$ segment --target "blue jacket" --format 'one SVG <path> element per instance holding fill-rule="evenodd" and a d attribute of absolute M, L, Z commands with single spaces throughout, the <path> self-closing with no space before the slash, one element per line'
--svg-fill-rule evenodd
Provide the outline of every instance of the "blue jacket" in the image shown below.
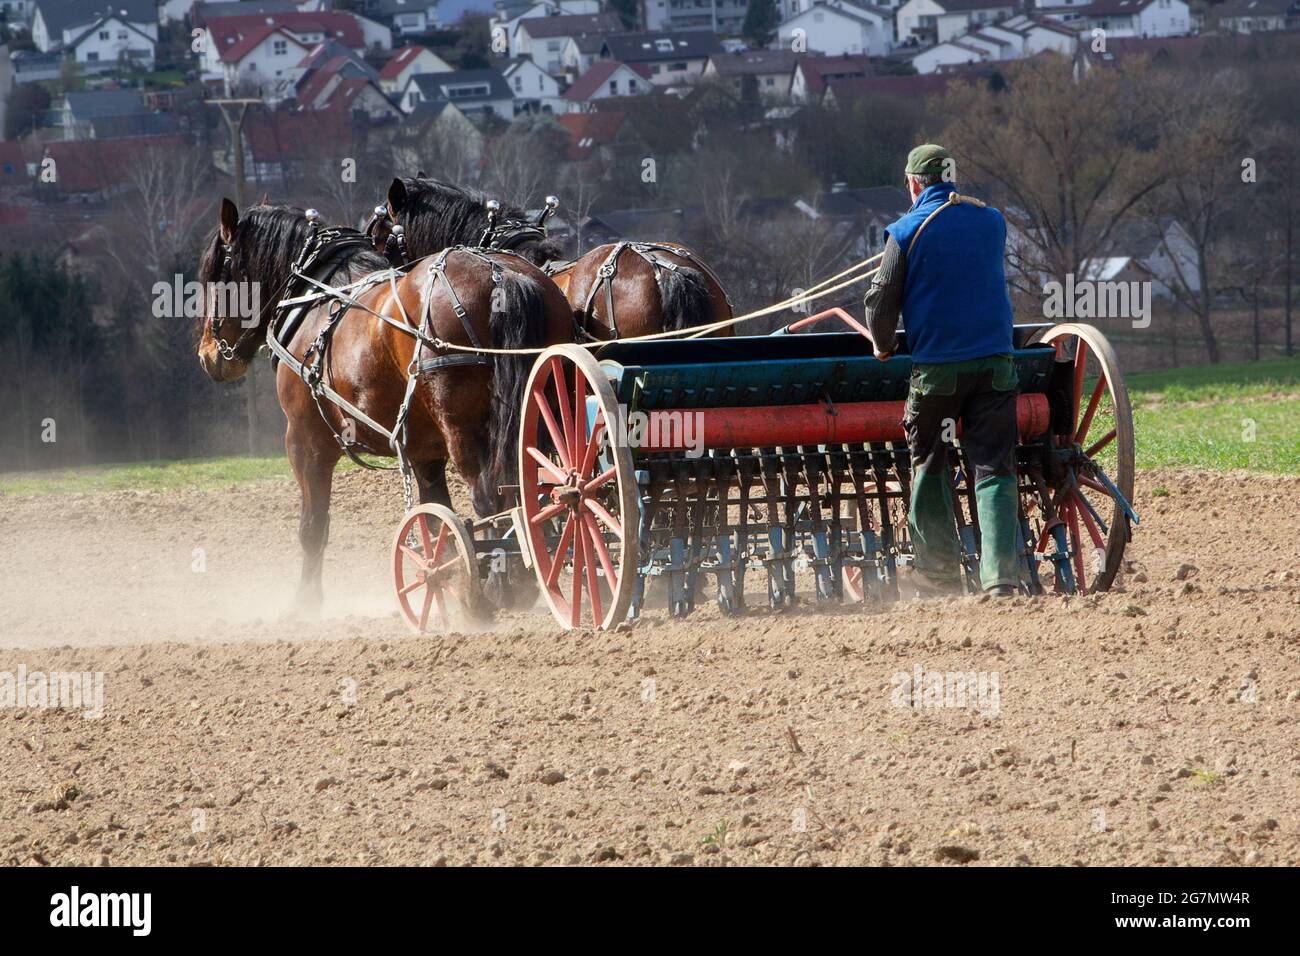
<path fill-rule="evenodd" d="M 885 230 L 898 244 L 906 262 L 902 314 L 910 354 L 916 363 L 948 363 L 1012 352 L 1012 313 L 1004 273 L 1005 221 L 999 210 L 962 203 L 937 213 L 913 247 L 912 239 L 928 215 L 946 202 L 955 186 L 942 182 L 924 189 L 908 212 Z"/>

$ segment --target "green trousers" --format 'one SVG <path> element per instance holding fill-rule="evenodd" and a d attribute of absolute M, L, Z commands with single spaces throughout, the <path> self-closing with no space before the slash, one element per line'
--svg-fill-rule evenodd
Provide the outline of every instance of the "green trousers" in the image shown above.
<path fill-rule="evenodd" d="M 962 551 L 954 512 L 950 448 L 956 440 L 957 422 L 961 423 L 960 445 L 973 471 L 979 531 L 981 587 L 1020 584 L 1020 542 L 1015 460 L 1018 431 L 1016 416 L 1016 374 L 1011 355 L 1000 355 L 954 363 L 914 365 L 904 419 L 912 466 L 912 484 L 908 523 L 916 569 L 928 583 L 953 590 L 960 588 Z"/>

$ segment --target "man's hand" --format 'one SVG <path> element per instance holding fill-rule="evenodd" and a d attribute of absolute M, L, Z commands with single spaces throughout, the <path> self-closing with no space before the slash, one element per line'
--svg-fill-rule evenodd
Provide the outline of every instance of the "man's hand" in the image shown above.
<path fill-rule="evenodd" d="M 892 352 L 883 352 L 876 350 L 874 353 L 875 358 L 881 361 L 886 361 L 892 357 Z"/>

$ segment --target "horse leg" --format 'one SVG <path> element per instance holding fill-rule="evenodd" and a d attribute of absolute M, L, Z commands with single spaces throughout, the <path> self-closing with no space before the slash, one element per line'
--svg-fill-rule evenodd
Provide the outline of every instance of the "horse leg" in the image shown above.
<path fill-rule="evenodd" d="M 445 473 L 446 465 L 445 459 L 412 464 L 419 491 L 419 500 L 421 504 L 436 503 L 451 508 L 452 504 Z"/>
<path fill-rule="evenodd" d="M 303 552 L 301 576 L 292 614 L 315 619 L 319 615 L 323 597 L 322 582 L 323 557 L 329 531 L 329 509 L 334 469 L 342 453 L 335 442 L 322 440 L 322 436 L 305 433 L 291 425 L 286 434 L 286 448 L 291 465 L 300 487 L 301 501 L 299 536 Z"/>

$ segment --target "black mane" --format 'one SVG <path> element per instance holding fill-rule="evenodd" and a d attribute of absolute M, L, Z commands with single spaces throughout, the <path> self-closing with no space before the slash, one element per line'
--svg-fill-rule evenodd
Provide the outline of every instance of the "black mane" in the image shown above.
<path fill-rule="evenodd" d="M 397 214 L 397 222 L 405 228 L 407 248 L 413 258 L 421 258 L 458 245 L 478 246 L 489 224 L 486 202 L 495 197 L 476 189 L 452 184 L 429 178 L 403 177 L 402 182 L 406 192 L 406 202 Z M 560 257 L 560 248 L 553 242 L 525 243 L 516 250 L 538 264 Z M 502 201 L 498 219 L 526 219 L 526 210 Z"/>
<path fill-rule="evenodd" d="M 291 275 L 291 271 L 307 240 L 308 224 L 304 210 L 298 207 L 259 204 L 249 207 L 241 216 L 229 249 L 231 256 L 230 279 L 261 283 L 263 320 L 272 313 Z M 362 246 L 344 256 L 333 275 L 325 278 L 326 283 L 339 279 L 346 282 L 390 267 L 388 261 L 378 253 Z M 206 250 L 199 269 L 201 283 L 209 283 L 221 280 L 222 263 L 218 255 L 218 233 L 215 229 L 206 242 Z"/>

